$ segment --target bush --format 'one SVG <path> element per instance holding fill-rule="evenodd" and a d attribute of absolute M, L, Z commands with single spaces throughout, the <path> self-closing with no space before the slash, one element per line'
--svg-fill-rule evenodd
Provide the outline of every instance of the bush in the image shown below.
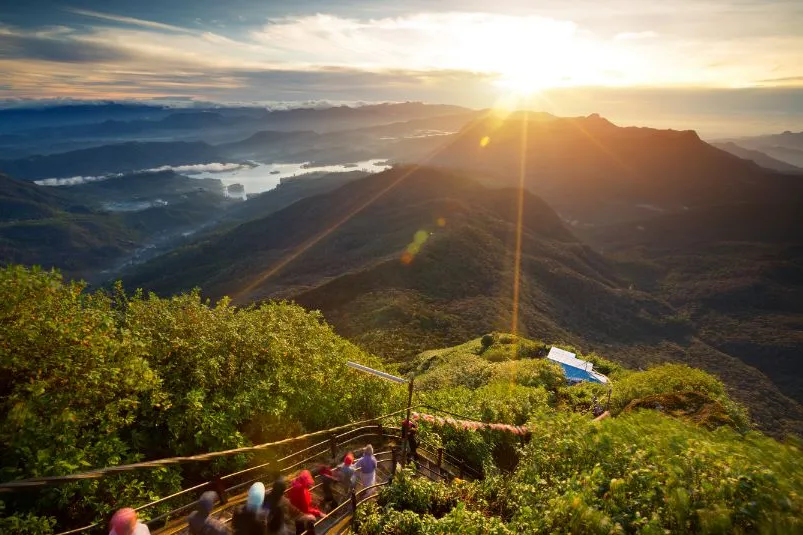
<path fill-rule="evenodd" d="M 66 474 L 147 459 L 240 447 L 378 415 L 402 405 L 403 390 L 345 367 L 348 359 L 378 367 L 379 362 L 338 336 L 316 315 L 288 303 L 269 303 L 237 310 L 224 300 L 212 307 L 195 292 L 166 299 L 125 295 L 120 288 L 112 293 L 86 293 L 80 283 L 65 283 L 57 273 L 11 267 L 0 270 L 0 423 L 0 449 L 3 455 L 3 480 Z M 197 465 L 127 473 L 7 496 L 6 506 L 15 513 L 10 521 L 43 527 L 37 516 L 55 517 L 59 529 L 107 518 L 110 511 L 122 504 L 137 506 L 172 493 L 190 484 L 245 465 L 246 455 Z"/>
<path fill-rule="evenodd" d="M 560 365 L 544 359 L 525 360 L 502 363 L 495 366 L 493 372 L 493 380 L 512 382 L 522 386 L 539 386 L 554 392 L 566 385 L 565 375 Z"/>
<path fill-rule="evenodd" d="M 494 344 L 494 335 L 492 334 L 484 334 L 481 339 L 481 343 L 483 350 L 485 350 Z"/>
<path fill-rule="evenodd" d="M 534 533 L 588 533 L 599 534 L 622 533 L 768 533 L 791 534 L 803 532 L 803 452 L 798 443 L 782 444 L 755 432 L 742 435 L 726 427 L 713 432 L 655 413 L 631 413 L 597 423 L 577 414 L 546 411 L 531 418 L 532 437 L 514 474 L 454 486 L 401 480 L 399 489 L 387 488 L 388 495 L 396 497 L 371 510 L 372 531 L 359 529 L 358 533 L 462 533 Z M 441 519 L 434 518 L 425 502 L 432 496 L 437 496 L 436 485 L 443 487 L 442 492 L 459 501 Z"/>
<path fill-rule="evenodd" d="M 456 387 L 478 388 L 488 383 L 492 375 L 492 364 L 483 358 L 467 354 L 464 358 L 452 358 L 432 368 L 425 374 L 416 378 L 416 387 L 420 390 L 434 390 L 443 388 Z"/>
<path fill-rule="evenodd" d="M 722 404 L 729 418 L 733 421 L 736 428 L 743 431 L 749 429 L 749 418 L 745 408 L 729 398 L 722 382 L 713 376 L 703 371 L 680 364 L 663 364 L 642 372 L 635 372 L 628 375 L 613 384 L 613 393 L 611 403 L 611 410 L 612 414 L 618 414 L 632 401 L 659 394 L 666 394 L 692 391 L 706 395 Z"/>
<path fill-rule="evenodd" d="M 726 427 L 712 432 L 654 413 L 635 413 L 595 423 L 578 416 L 559 414 L 544 417 L 534 422 L 532 442 L 527 447 L 513 483 L 528 496 L 529 509 L 521 507 L 513 523 L 536 533 L 564 532 L 607 532 L 617 525 L 627 532 L 717 533 L 722 532 L 755 532 L 796 533 L 803 527 L 803 478 L 801 449 L 792 445 L 784 445 L 753 432 L 744 437 Z"/>
<path fill-rule="evenodd" d="M 397 472 L 392 485 L 383 488 L 379 495 L 378 502 L 381 506 L 402 510 L 407 510 L 422 514 L 430 514 L 437 518 L 444 516 L 457 504 L 457 495 L 450 487 L 433 482 L 425 478 L 416 477 L 415 473 L 410 467 Z"/>

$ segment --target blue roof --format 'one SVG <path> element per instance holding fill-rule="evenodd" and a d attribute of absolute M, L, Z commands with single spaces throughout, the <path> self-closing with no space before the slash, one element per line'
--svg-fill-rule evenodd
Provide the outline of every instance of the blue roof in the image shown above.
<path fill-rule="evenodd" d="M 564 371 L 566 378 L 571 382 L 588 381 L 605 384 L 609 381 L 607 377 L 594 371 L 593 370 L 593 363 L 586 361 L 577 358 L 575 354 L 553 346 L 546 358 L 560 364 Z"/>

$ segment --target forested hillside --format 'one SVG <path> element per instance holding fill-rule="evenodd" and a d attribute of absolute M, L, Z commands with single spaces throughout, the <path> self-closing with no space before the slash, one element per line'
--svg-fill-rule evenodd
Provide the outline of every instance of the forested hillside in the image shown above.
<path fill-rule="evenodd" d="M 166 294 L 197 287 L 213 298 L 232 294 L 239 302 L 289 296 L 306 308 L 320 310 L 338 333 L 385 359 L 402 362 L 433 346 L 457 343 L 482 332 L 511 329 L 514 311 L 513 296 L 515 253 L 518 223 L 518 191 L 511 188 L 492 188 L 463 173 L 428 167 L 398 167 L 351 182 L 336 190 L 302 200 L 273 213 L 196 242 L 149 262 L 124 277 L 127 285 Z M 714 372 L 724 379 L 737 399 L 749 405 L 759 427 L 777 435 L 803 431 L 803 407 L 779 390 L 749 355 L 732 356 L 724 345 L 713 346 L 701 333 L 697 318 L 656 290 L 656 285 L 643 284 L 620 259 L 606 257 L 612 248 L 597 240 L 597 251 L 586 245 L 542 199 L 525 191 L 522 197 L 521 253 L 516 331 L 529 336 L 568 343 L 585 349 L 601 351 L 634 368 L 670 361 L 682 362 Z M 711 208 L 712 225 L 698 225 L 690 233 L 681 225 L 675 235 L 703 237 L 712 232 L 714 240 L 726 240 L 740 231 L 757 240 L 794 242 L 797 238 L 789 217 L 794 210 L 775 210 L 763 226 L 737 225 L 715 218 L 723 209 Z M 642 234 L 635 222 L 620 234 L 621 239 Z M 702 209 L 688 215 L 710 213 Z"/>
<path fill-rule="evenodd" d="M 57 273 L 11 267 L 0 270 L 0 416 L 0 453 L 3 481 L 41 476 L 63 475 L 94 468 L 162 457 L 220 450 L 282 438 L 382 413 L 401 404 L 402 397 L 385 383 L 360 376 L 345 368 L 346 359 L 377 365 L 378 361 L 336 335 L 314 314 L 284 302 L 236 310 L 225 301 L 210 306 L 195 293 L 164 299 L 153 296 L 126 296 L 120 289 L 110 293 L 85 293 L 79 283 L 63 282 Z M 61 528 L 76 527 L 105 517 L 115 504 L 143 504 L 215 475 L 231 472 L 248 461 L 242 457 L 189 467 L 127 473 L 79 483 L 51 487 L 44 491 L 1 496 L 10 519 L 0 520 L 0 532 L 45 533 L 56 523 Z M 24 519 L 26 528 L 18 527 L 14 519 Z"/>
<path fill-rule="evenodd" d="M 515 436 L 499 430 L 474 431 L 422 423 L 422 436 L 486 474 L 485 480 L 442 487 L 401 477 L 379 497 L 382 508 L 367 506 L 358 519 L 360 533 L 483 533 L 583 531 L 649 533 L 659 529 L 699 533 L 748 532 L 773 526 L 776 533 L 795 533 L 803 511 L 800 446 L 794 440 L 782 444 L 751 430 L 745 409 L 729 397 L 722 382 L 705 372 L 674 363 L 636 372 L 596 355 L 583 355 L 612 379 L 611 419 L 593 424 L 589 412 L 594 395 L 604 401 L 608 387 L 596 384 L 566 385 L 560 367 L 542 358 L 549 344 L 502 333 L 492 333 L 457 347 L 424 352 L 401 372 L 415 374 L 416 402 L 459 411 L 464 418 L 526 426 L 531 435 L 526 446 Z M 195 292 L 166 299 L 125 294 L 119 286 L 110 292 L 86 293 L 78 283 L 63 283 L 57 274 L 11 266 L 0 272 L 0 290 L 6 298 L 0 306 L 0 449 L 3 463 L 2 481 L 68 473 L 141 460 L 214 451 L 281 438 L 395 410 L 404 404 L 404 389 L 347 369 L 346 359 L 382 367 L 382 363 L 334 334 L 319 316 L 294 305 L 274 302 L 242 309 L 203 302 Z M 249 464 L 248 455 L 211 462 L 136 472 L 2 495 L 0 531 L 42 535 L 102 519 L 122 504 L 136 506 Z"/>

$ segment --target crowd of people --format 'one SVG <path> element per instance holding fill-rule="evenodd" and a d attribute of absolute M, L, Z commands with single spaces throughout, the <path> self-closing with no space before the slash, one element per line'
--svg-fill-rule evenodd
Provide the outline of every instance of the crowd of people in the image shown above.
<path fill-rule="evenodd" d="M 355 489 L 358 481 L 365 488 L 376 485 L 377 460 L 369 443 L 363 450 L 363 455 L 357 460 L 351 451 L 345 455 L 341 463 L 336 466 L 320 464 L 313 471 L 303 470 L 293 479 L 288 487 L 284 478 L 280 477 L 274 481 L 269 493 L 263 483 L 257 481 L 249 489 L 244 503 L 235 508 L 229 524 L 213 516 L 212 512 L 220 499 L 218 492 L 210 490 L 203 493 L 196 504 L 196 509 L 186 518 L 190 535 L 291 535 L 287 526 L 295 524 L 295 533 L 314 535 L 316 522 L 339 505 L 335 490 L 336 486 L 341 487 L 343 496 L 350 496 Z M 135 509 L 125 508 L 117 511 L 111 519 L 109 535 L 150 535 L 148 526 L 138 520 Z M 322 499 L 315 504 L 311 491 L 315 484 L 315 476 L 320 478 Z M 369 487 L 366 496 L 374 493 L 375 489 Z"/>

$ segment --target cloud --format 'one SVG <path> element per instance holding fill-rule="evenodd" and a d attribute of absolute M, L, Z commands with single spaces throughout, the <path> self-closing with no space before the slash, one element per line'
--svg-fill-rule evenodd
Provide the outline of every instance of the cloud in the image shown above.
<path fill-rule="evenodd" d="M 83 41 L 79 39 L 50 37 L 45 34 L 25 34 L 6 29 L 0 28 L 0 59 L 15 59 L 38 60 L 68 63 L 89 63 L 125 60 L 129 58 L 129 54 L 115 46 L 99 46 L 93 43 Z"/>
<path fill-rule="evenodd" d="M 37 180 L 34 183 L 41 186 L 60 187 L 65 186 L 74 186 L 93 182 L 102 181 L 123 176 L 122 172 L 121 173 L 110 174 L 97 176 L 77 176 L 66 178 L 52 178 Z"/>
<path fill-rule="evenodd" d="M 627 32 L 619 33 L 615 35 L 614 40 L 620 41 L 648 39 L 653 38 L 659 36 L 656 32 L 649 30 L 648 31 L 632 32 Z"/>
<path fill-rule="evenodd" d="M 793 76 L 777 78 L 773 78 L 758 80 L 757 83 L 778 84 L 788 84 L 803 85 L 803 75 L 799 76 Z"/>
<path fill-rule="evenodd" d="M 130 17 L 104 13 L 90 10 L 78 9 L 71 8 L 66 10 L 72 13 L 85 16 L 103 20 L 138 26 L 151 29 L 182 33 L 197 33 L 193 30 L 173 25 L 157 22 Z"/>
<path fill-rule="evenodd" d="M 211 173 L 227 172 L 252 167 L 248 165 L 235 163 L 211 163 L 207 164 L 196 164 L 177 166 L 163 166 L 143 171 L 140 173 L 156 172 L 171 171 L 182 174 L 198 174 L 206 172 Z"/>
<path fill-rule="evenodd" d="M 0 25 L 0 70 L 4 75 L 0 98 L 57 96 L 89 99 L 174 96 L 191 96 L 215 100 L 300 101 L 310 99 L 343 100 L 436 100 L 481 106 L 493 104 L 503 90 L 521 85 L 539 88 L 559 86 L 710 86 L 791 85 L 803 59 L 803 36 L 724 40 L 718 34 L 692 38 L 693 31 L 659 24 L 672 14 L 658 5 L 649 8 L 649 18 L 628 17 L 601 22 L 581 17 L 582 10 L 555 7 L 543 17 L 476 12 L 410 12 L 374 18 L 321 14 L 268 19 L 268 23 L 250 27 L 244 25 L 224 35 L 165 23 L 83 9 L 70 11 L 95 20 L 120 23 L 15 29 Z M 619 31 L 646 27 L 652 30 L 635 32 Z M 142 11 L 155 19 L 158 11 Z"/>
<path fill-rule="evenodd" d="M 270 50 L 287 55 L 302 63 L 321 65 L 413 70 L 436 69 L 470 70 L 480 72 L 497 72 L 523 68 L 528 63 L 537 69 L 557 54 L 564 60 L 570 59 L 562 51 L 573 47 L 577 26 L 571 21 L 535 16 L 515 16 L 492 13 L 470 12 L 424 12 L 395 17 L 362 20 L 326 14 L 272 19 L 259 30 L 251 33 L 252 39 Z"/>

